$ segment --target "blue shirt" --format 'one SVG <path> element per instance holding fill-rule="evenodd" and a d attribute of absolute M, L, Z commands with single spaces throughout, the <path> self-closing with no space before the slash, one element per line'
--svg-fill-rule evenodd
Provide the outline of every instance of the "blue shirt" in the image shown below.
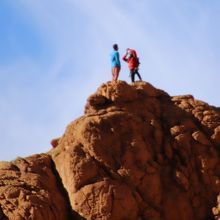
<path fill-rule="evenodd" d="M 114 67 L 120 67 L 121 66 L 120 61 L 119 52 L 114 50 L 111 54 L 111 66 Z"/>

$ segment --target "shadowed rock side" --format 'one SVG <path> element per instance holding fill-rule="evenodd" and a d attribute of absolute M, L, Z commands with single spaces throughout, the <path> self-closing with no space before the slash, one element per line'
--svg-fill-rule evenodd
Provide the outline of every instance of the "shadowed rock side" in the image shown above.
<path fill-rule="evenodd" d="M 204 220 L 212 219 L 212 209 L 216 204 L 216 198 L 220 190 L 220 163 L 219 158 L 220 136 L 220 114 L 218 109 L 195 99 L 191 96 L 183 96 L 171 97 L 166 93 L 153 87 L 149 83 L 139 82 L 132 85 L 120 81 L 116 83 L 103 84 L 94 95 L 89 97 L 85 110 L 85 115 L 71 123 L 67 128 L 64 136 L 55 143 L 57 147 L 50 152 L 55 163 L 56 168 L 61 178 L 69 197 L 72 209 L 78 213 L 86 219 L 103 220 Z"/>
<path fill-rule="evenodd" d="M 24 159 L 20 158 L 12 162 L 0 162 L 0 205 L 1 209 L 0 214 L 0 219 L 4 220 L 8 219 L 13 220 L 22 220 L 26 219 L 33 220 L 68 220 L 70 215 L 69 216 L 68 204 L 59 187 L 59 183 L 58 179 L 53 172 L 53 164 L 50 156 L 45 154 L 40 155 L 35 155 Z"/>

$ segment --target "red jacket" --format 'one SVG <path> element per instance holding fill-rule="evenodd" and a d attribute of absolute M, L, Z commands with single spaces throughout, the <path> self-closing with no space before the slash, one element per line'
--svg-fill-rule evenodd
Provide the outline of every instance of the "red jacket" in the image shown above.
<path fill-rule="evenodd" d="M 136 52 L 135 50 L 130 49 L 130 56 L 127 57 L 127 54 L 124 55 L 122 59 L 129 64 L 128 65 L 128 66 L 130 70 L 134 70 L 133 69 L 138 67 L 139 65 L 139 64 Z"/>

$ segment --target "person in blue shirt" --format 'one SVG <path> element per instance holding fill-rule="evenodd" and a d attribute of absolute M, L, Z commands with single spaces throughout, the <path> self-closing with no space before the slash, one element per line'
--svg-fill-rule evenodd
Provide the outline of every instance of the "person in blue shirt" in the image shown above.
<path fill-rule="evenodd" d="M 113 52 L 111 54 L 111 58 L 112 74 L 112 81 L 115 82 L 118 80 L 119 73 L 121 68 L 120 57 L 118 50 L 118 46 L 119 45 L 115 44 L 113 46 Z"/>

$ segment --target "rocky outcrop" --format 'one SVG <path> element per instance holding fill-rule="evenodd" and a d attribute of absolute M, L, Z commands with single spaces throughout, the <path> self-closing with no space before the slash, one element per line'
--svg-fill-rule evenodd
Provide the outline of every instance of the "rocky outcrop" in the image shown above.
<path fill-rule="evenodd" d="M 216 207 L 213 207 L 212 211 L 214 216 L 216 220 L 219 220 L 220 218 L 220 193 L 217 197 L 217 203 Z"/>
<path fill-rule="evenodd" d="M 115 83 L 109 82 L 100 86 L 95 94 L 89 96 L 85 109 L 85 114 L 71 123 L 67 128 L 63 136 L 55 139 L 51 142 L 54 148 L 47 154 L 40 155 L 4 164 L 0 171 L 1 176 L 5 178 L 0 186 L 1 195 L 0 204 L 4 215 L 10 219 L 17 219 L 13 216 L 20 216 L 24 219 L 72 219 L 117 220 L 202 220 L 213 219 L 212 207 L 216 206 L 216 198 L 220 191 L 220 161 L 219 157 L 220 137 L 220 110 L 201 101 L 195 100 L 192 95 L 170 97 L 166 92 L 155 88 L 148 83 L 139 82 L 129 85 L 122 81 Z M 8 197 L 6 188 L 13 192 L 12 197 Z M 25 169 L 16 164 L 26 164 L 23 160 L 28 162 Z M 35 203 L 35 199 L 31 200 L 33 195 L 39 203 Z M 25 193 L 24 200 L 19 199 Z M 30 179 L 36 179 L 33 183 Z"/>
<path fill-rule="evenodd" d="M 0 203 L 2 211 L 0 215 L 0 219 L 21 220 L 25 219 L 48 220 L 61 220 L 69 219 L 70 213 L 68 201 L 65 200 L 65 197 L 59 185 L 59 178 L 57 178 L 53 167 L 53 163 L 49 155 L 44 154 L 40 155 L 37 155 L 26 158 L 19 158 L 12 162 L 0 162 Z"/>
<path fill-rule="evenodd" d="M 89 97 L 85 110 L 85 115 L 69 125 L 64 135 L 59 141 L 57 148 L 52 152 L 52 156 L 62 180 L 70 198 L 71 207 L 87 219 L 124 219 L 128 220 L 141 219 L 148 219 L 155 220 L 164 219 L 169 220 L 180 219 L 211 219 L 216 196 L 220 189 L 219 173 L 220 169 L 219 156 L 219 110 L 203 102 L 195 100 L 192 96 L 185 96 L 171 97 L 166 93 L 153 87 L 151 84 L 138 82 L 130 86 L 124 82 L 119 82 L 115 84 L 108 83 L 101 86 L 94 95 Z"/>

